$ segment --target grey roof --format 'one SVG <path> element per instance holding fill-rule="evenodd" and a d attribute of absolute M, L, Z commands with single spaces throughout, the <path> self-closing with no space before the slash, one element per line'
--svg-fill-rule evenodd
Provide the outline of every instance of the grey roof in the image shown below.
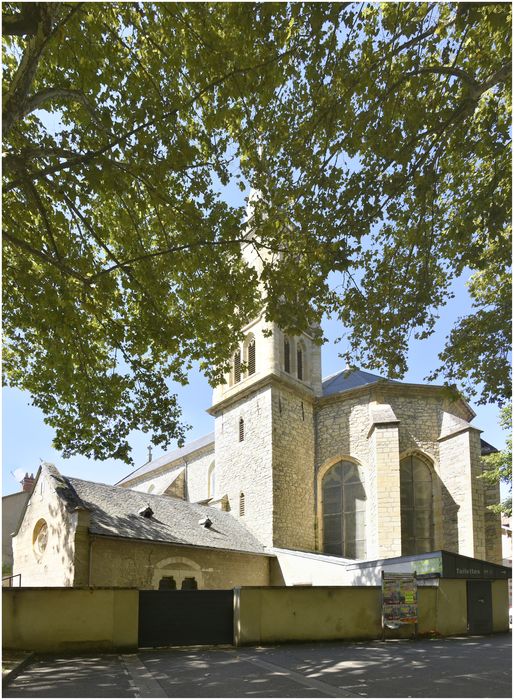
<path fill-rule="evenodd" d="M 396 380 L 389 380 L 374 374 L 358 369 L 348 369 L 337 373 L 326 378 L 322 383 L 322 390 L 323 396 L 326 396 L 342 392 L 347 390 L 382 381 L 394 382 Z"/>
<path fill-rule="evenodd" d="M 264 547 L 238 520 L 228 513 L 215 508 L 187 502 L 173 497 L 142 493 L 121 487 L 97 483 L 71 477 L 63 477 L 76 494 L 76 500 L 91 513 L 89 531 L 93 534 L 126 538 L 256 553 L 264 553 Z M 137 513 L 149 504 L 154 513 L 151 518 L 145 518 Z M 208 517 L 212 522 L 210 529 L 198 524 L 199 520 Z"/>
<path fill-rule="evenodd" d="M 169 452 L 154 460 L 145 464 L 132 472 L 118 482 L 116 484 L 123 484 L 136 478 L 138 478 L 159 468 L 169 464 L 209 445 L 214 443 L 214 433 L 210 433 L 181 447 Z"/>
<path fill-rule="evenodd" d="M 486 456 L 493 453 L 497 453 L 498 449 L 483 439 L 481 437 L 480 441 L 481 449 L 481 456 Z"/>

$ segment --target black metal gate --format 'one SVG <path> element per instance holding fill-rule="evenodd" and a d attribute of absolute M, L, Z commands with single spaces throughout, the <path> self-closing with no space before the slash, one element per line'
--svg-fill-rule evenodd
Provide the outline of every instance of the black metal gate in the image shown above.
<path fill-rule="evenodd" d="M 233 644 L 233 590 L 154 590 L 139 592 L 139 624 L 138 643 L 139 647 L 151 647 L 173 645 L 204 644 Z"/>
<path fill-rule="evenodd" d="M 492 606 L 491 582 L 482 580 L 467 580 L 467 604 L 468 632 L 471 634 L 487 634 L 493 632 Z"/>

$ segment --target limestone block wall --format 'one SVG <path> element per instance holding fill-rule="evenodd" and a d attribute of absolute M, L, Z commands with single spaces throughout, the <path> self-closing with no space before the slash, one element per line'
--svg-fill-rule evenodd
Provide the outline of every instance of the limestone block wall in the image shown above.
<path fill-rule="evenodd" d="M 367 557 L 401 555 L 401 527 L 399 485 L 399 464 L 402 458 L 414 453 L 425 458 L 431 463 L 433 477 L 434 549 L 442 548 L 485 559 L 487 552 L 498 561 L 499 539 L 496 521 L 486 513 L 487 498 L 483 482 L 477 478 L 481 470 L 479 431 L 469 426 L 470 412 L 463 402 L 448 400 L 442 393 L 415 387 L 372 385 L 368 391 L 353 392 L 319 402 L 315 410 L 316 442 L 315 452 L 316 490 L 320 490 L 322 476 L 328 467 L 339 459 L 349 457 L 360 463 L 366 475 L 365 486 L 367 495 L 366 522 Z M 398 420 L 398 428 L 379 426 L 370 431 L 373 417 L 370 408 L 371 404 L 387 407 Z M 316 498 L 316 521 L 319 529 L 321 518 L 319 492 Z M 317 547 L 322 550 L 322 539 L 318 536 Z"/>
<path fill-rule="evenodd" d="M 195 577 L 199 589 L 229 589 L 239 585 L 269 585 L 269 557 L 214 549 L 139 542 L 111 538 L 95 538 L 91 550 L 91 586 L 128 586 L 143 589 L 157 589 L 162 577 L 173 576 L 179 589 L 185 577 Z"/>
<path fill-rule="evenodd" d="M 209 449 L 190 459 L 186 457 L 186 496 L 187 500 L 194 502 L 206 499 L 214 496 L 209 493 L 209 469 L 215 460 L 214 445 Z"/>
<path fill-rule="evenodd" d="M 443 500 L 444 526 L 444 549 L 480 559 L 485 558 L 484 536 L 483 532 L 484 518 L 483 484 L 475 483 L 479 464 L 479 456 L 472 453 L 477 448 L 469 434 L 477 432 L 471 428 L 440 440 L 440 462 L 441 478 L 444 485 Z M 482 491 L 482 499 L 479 498 Z"/>
<path fill-rule="evenodd" d="M 473 427 L 469 431 L 470 471 L 473 530 L 474 556 L 479 559 L 486 559 L 485 524 L 485 516 L 486 510 L 484 482 L 479 478 L 482 473 L 482 466 L 480 454 L 480 432 Z"/>
<path fill-rule="evenodd" d="M 483 484 L 484 490 L 484 503 L 486 509 L 484 513 L 485 541 L 485 559 L 488 561 L 501 564 L 503 560 L 501 530 L 501 515 L 488 510 L 488 506 L 500 503 L 500 489 L 499 484 L 487 484 L 484 480 Z"/>
<path fill-rule="evenodd" d="M 315 410 L 315 479 L 316 501 L 316 520 L 318 531 L 317 548 L 320 552 L 323 548 L 322 537 L 321 480 L 325 469 L 341 459 L 350 457 L 361 465 L 364 476 L 364 486 L 366 493 L 366 559 L 377 555 L 378 529 L 377 511 L 378 505 L 376 483 L 375 454 L 375 436 L 368 437 L 370 425 L 369 405 L 370 397 L 368 393 L 348 398 L 341 397 L 322 403 Z"/>
<path fill-rule="evenodd" d="M 375 437 L 376 510 L 376 526 L 377 530 L 376 549 L 376 557 L 391 557 L 400 556 L 402 552 L 401 531 L 400 469 L 399 456 L 399 430 L 397 424 L 375 425 L 373 430 Z"/>
<path fill-rule="evenodd" d="M 136 491 L 146 493 L 163 494 L 169 487 L 170 483 L 182 468 L 183 466 L 168 465 L 166 472 L 155 474 L 145 480 L 130 486 L 126 487 Z"/>
<path fill-rule="evenodd" d="M 218 412 L 215 419 L 215 445 L 216 485 L 217 497 L 228 495 L 230 513 L 242 521 L 264 544 L 272 545 L 273 534 L 272 417 L 272 390 L 270 385 L 244 395 L 228 407 Z M 239 440 L 239 422 L 242 418 L 244 422 L 244 441 Z M 244 515 L 240 515 L 240 493 L 244 493 Z"/>
<path fill-rule="evenodd" d="M 75 575 L 75 536 L 78 520 L 78 513 L 68 511 L 56 492 L 51 477 L 43 469 L 40 473 L 28 502 L 24 517 L 17 534 L 13 539 L 13 572 L 22 574 L 22 586 L 73 586 Z"/>
<path fill-rule="evenodd" d="M 273 545 L 303 550 L 315 550 L 314 481 L 314 418 L 313 403 L 285 387 L 272 389 L 272 408 L 273 516 Z"/>

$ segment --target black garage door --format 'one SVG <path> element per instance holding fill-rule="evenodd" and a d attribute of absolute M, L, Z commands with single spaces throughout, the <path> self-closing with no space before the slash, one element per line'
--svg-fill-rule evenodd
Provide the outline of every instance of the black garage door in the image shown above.
<path fill-rule="evenodd" d="M 173 645 L 202 644 L 233 644 L 233 590 L 154 590 L 139 592 L 139 647 L 151 647 Z"/>

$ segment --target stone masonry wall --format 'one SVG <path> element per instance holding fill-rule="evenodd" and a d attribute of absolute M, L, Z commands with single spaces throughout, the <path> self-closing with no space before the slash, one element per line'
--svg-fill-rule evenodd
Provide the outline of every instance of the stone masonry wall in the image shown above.
<path fill-rule="evenodd" d="M 144 589 L 157 589 L 161 578 L 165 576 L 173 576 L 179 589 L 185 577 L 195 577 L 199 589 L 230 589 L 236 586 L 269 586 L 269 558 L 265 556 L 227 552 L 222 550 L 187 547 L 180 547 L 172 545 L 103 539 L 95 541 L 92 548 L 92 586 L 126 586 Z"/>
<path fill-rule="evenodd" d="M 475 556 L 472 516 L 470 451 L 469 446 L 469 430 L 448 437 L 440 441 L 440 468 L 442 481 L 444 485 L 443 497 L 444 531 L 444 549 L 473 557 Z"/>
<path fill-rule="evenodd" d="M 490 511 L 487 507 L 491 505 L 497 505 L 500 501 L 500 489 L 499 484 L 487 484 L 484 480 L 484 504 L 486 509 L 484 514 L 485 536 L 485 559 L 491 562 L 501 564 L 503 557 L 502 553 L 501 530 L 501 518 L 500 514 Z"/>
<path fill-rule="evenodd" d="M 472 509 L 474 551 L 474 557 L 481 559 L 486 559 L 485 522 L 485 510 L 486 506 L 485 501 L 484 484 L 483 480 L 479 478 L 482 473 L 482 467 L 480 455 L 480 432 L 476 429 L 471 428 L 469 432 L 470 467 Z"/>
<path fill-rule="evenodd" d="M 209 498 L 208 479 L 209 466 L 215 461 L 214 445 L 213 448 L 206 453 L 187 461 L 186 472 L 186 496 L 187 500 L 194 502 Z"/>
<path fill-rule="evenodd" d="M 216 494 L 218 498 L 227 495 L 231 514 L 242 521 L 264 544 L 272 546 L 273 509 L 272 474 L 272 406 L 271 387 L 267 386 L 248 395 L 242 395 L 240 399 L 216 415 L 215 426 Z M 245 501 L 245 515 L 240 516 L 240 493 L 244 493 Z M 239 423 L 241 417 L 244 421 L 244 441 L 239 441 Z"/>
<path fill-rule="evenodd" d="M 467 426 L 467 409 L 459 402 L 450 402 L 442 395 L 396 387 L 372 386 L 369 391 L 321 403 L 316 411 L 316 449 L 315 466 L 317 474 L 339 458 L 350 457 L 362 464 L 366 477 L 367 508 L 366 515 L 367 557 L 396 555 L 402 553 L 397 532 L 389 532 L 390 528 L 398 529 L 399 507 L 399 488 L 397 500 L 383 493 L 392 487 L 386 481 L 392 477 L 396 489 L 399 460 L 410 454 L 426 455 L 433 467 L 434 525 L 434 549 L 442 548 L 485 559 L 486 548 L 484 534 L 486 520 L 483 481 L 475 479 L 480 470 L 479 432 L 472 428 L 474 439 L 463 438 L 461 434 L 440 439 L 442 430 L 456 430 L 461 425 Z M 385 443 L 382 444 L 382 463 L 376 429 L 367 434 L 371 425 L 369 406 L 372 401 L 390 406 L 398 420 L 398 438 L 392 435 L 385 453 Z M 487 516 L 489 536 L 487 550 L 493 552 L 499 547 L 493 520 Z M 318 550 L 323 548 L 319 537 Z M 316 488 L 320 489 L 320 482 L 317 478 Z M 380 432 L 381 440 L 388 435 Z M 317 513 L 318 525 L 322 513 Z"/>
<path fill-rule="evenodd" d="M 75 534 L 77 522 L 77 513 L 69 513 L 55 491 L 51 479 L 42 471 L 28 502 L 25 514 L 17 535 L 13 539 L 13 573 L 22 573 L 22 586 L 74 586 L 75 568 L 74 564 L 75 548 Z M 47 543 L 42 553 L 34 541 L 35 527 L 43 519 L 47 525 Z"/>
<path fill-rule="evenodd" d="M 315 550 L 314 505 L 314 432 L 313 403 L 285 388 L 272 390 L 273 440 L 272 456 L 273 462 L 273 500 L 274 546 L 311 551 Z"/>
<path fill-rule="evenodd" d="M 399 452 L 399 432 L 397 423 L 374 426 L 376 453 L 375 459 L 376 481 L 377 515 L 377 557 L 382 558 L 400 556 L 402 552 L 401 529 L 400 473 Z"/>

